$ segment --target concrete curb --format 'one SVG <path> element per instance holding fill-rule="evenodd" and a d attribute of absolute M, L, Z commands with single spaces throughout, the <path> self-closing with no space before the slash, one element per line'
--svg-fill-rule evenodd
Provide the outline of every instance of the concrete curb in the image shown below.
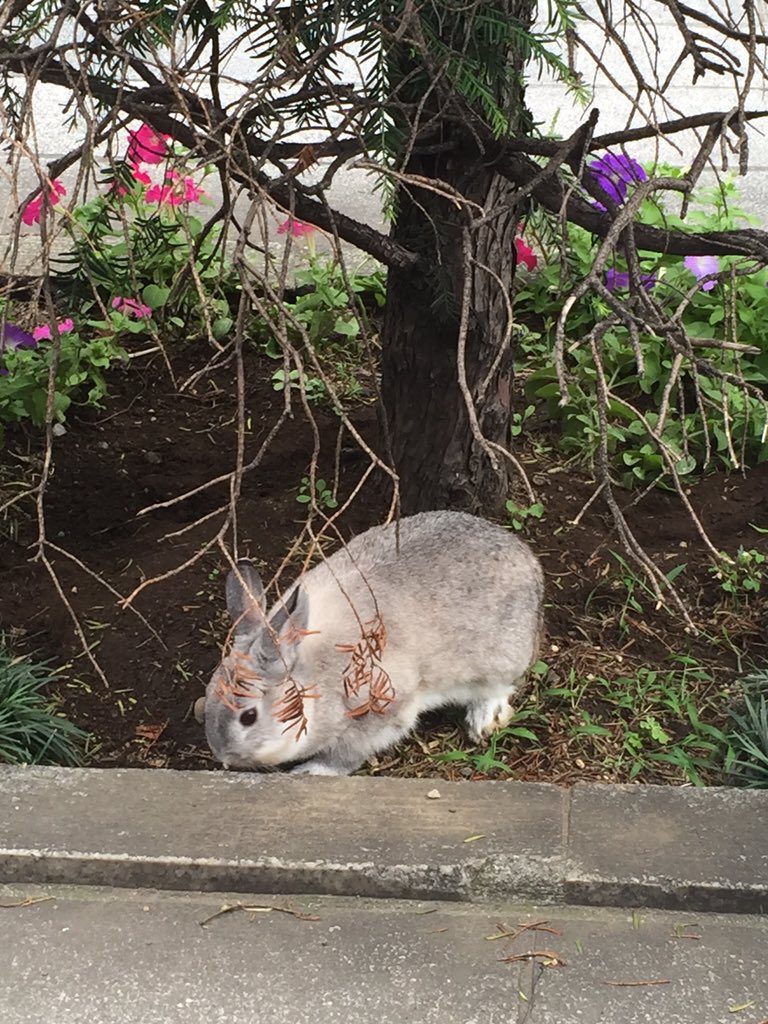
<path fill-rule="evenodd" d="M 551 785 L 509 782 L 455 783 L 364 778 L 335 779 L 199 772 L 0 767 L 0 883 L 78 884 L 199 891 L 335 895 L 466 901 L 496 899 L 603 906 L 645 906 L 694 912 L 768 913 L 768 793 L 720 789 L 577 785 L 571 791 Z"/>

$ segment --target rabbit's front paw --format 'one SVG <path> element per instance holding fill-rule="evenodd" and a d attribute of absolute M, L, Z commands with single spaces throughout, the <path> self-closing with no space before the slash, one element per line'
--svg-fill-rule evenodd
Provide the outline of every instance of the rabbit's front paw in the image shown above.
<path fill-rule="evenodd" d="M 514 710 L 510 704 L 508 697 L 505 695 L 485 700 L 471 705 L 467 708 L 466 717 L 470 737 L 474 743 L 482 743 L 495 732 L 501 729 L 509 723 L 514 714 Z"/>

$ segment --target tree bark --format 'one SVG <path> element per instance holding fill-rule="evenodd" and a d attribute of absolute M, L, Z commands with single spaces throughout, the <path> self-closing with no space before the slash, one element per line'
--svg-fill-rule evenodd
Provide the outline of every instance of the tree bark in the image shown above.
<path fill-rule="evenodd" d="M 390 268 L 382 338 L 382 392 L 394 463 L 400 479 L 401 509 L 406 513 L 439 508 L 497 512 L 508 496 L 509 461 L 499 452 L 494 463 L 472 429 L 467 399 L 459 384 L 458 348 L 467 256 L 463 242 L 465 227 L 480 215 L 476 207 L 461 206 L 430 189 L 420 188 L 409 182 L 400 187 L 392 236 L 397 245 L 420 256 L 418 264 L 410 268 Z M 513 201 L 514 187 L 478 156 L 476 147 L 460 147 L 457 132 L 453 137 L 458 146 L 449 153 L 411 156 L 404 172 L 443 182 L 493 215 L 472 228 L 468 318 L 464 357 L 466 386 L 482 437 L 505 450 L 509 447 L 513 369 L 509 306 L 516 259 L 515 236 L 518 212 Z M 503 99 L 514 132 L 525 118 L 522 86 L 515 85 Z M 508 0 L 509 16 L 529 24 L 533 0 Z M 451 140 L 451 124 L 442 122 L 441 141 Z M 436 111 L 429 111 L 434 129 Z"/>
<path fill-rule="evenodd" d="M 403 195 L 394 234 L 396 242 L 421 253 L 422 263 L 417 270 L 390 269 L 382 339 L 383 399 L 392 441 L 392 455 L 400 478 L 401 508 L 406 513 L 438 508 L 496 511 L 502 506 L 508 491 L 507 459 L 500 455 L 495 467 L 473 434 L 466 398 L 460 389 L 457 357 L 465 264 L 462 234 L 466 221 L 453 204 L 424 189 Z M 467 387 L 483 437 L 506 448 L 510 439 L 511 395 L 513 379 L 513 348 L 506 336 L 509 318 L 503 289 L 510 290 L 515 266 L 516 212 L 513 207 L 473 233 L 473 253 L 476 265 L 471 268 L 470 309 L 464 356 Z M 489 207 L 512 191 L 508 184 L 483 167 L 469 162 L 466 166 L 434 168 L 433 174 L 457 188 L 464 196 Z M 491 268 L 501 282 L 477 264 Z M 426 172 L 410 167 L 412 173 Z"/>

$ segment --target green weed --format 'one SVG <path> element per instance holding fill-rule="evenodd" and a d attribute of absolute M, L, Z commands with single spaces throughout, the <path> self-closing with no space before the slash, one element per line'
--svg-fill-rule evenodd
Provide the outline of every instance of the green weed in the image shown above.
<path fill-rule="evenodd" d="M 661 671 L 641 667 L 631 675 L 577 677 L 572 673 L 565 685 L 541 690 L 540 696 L 546 707 L 566 706 L 570 712 L 566 716 L 569 736 L 584 738 L 585 759 L 597 758 L 606 769 L 632 780 L 645 770 L 672 767 L 687 781 L 695 785 L 704 785 L 704 773 L 717 771 L 728 749 L 728 739 L 723 729 L 702 719 L 716 716 L 715 710 L 720 700 L 714 679 L 701 665 L 686 656 L 675 656 L 675 668 Z"/>
<path fill-rule="evenodd" d="M 332 490 L 327 484 L 325 480 L 320 478 L 315 480 L 315 491 L 314 502 L 319 508 L 323 509 L 332 510 L 338 507 L 338 502 L 334 496 Z M 305 476 L 302 480 L 296 500 L 298 503 L 308 505 L 313 503 L 312 491 L 310 478 Z"/>
<path fill-rule="evenodd" d="M 731 712 L 731 727 L 728 737 L 731 747 L 731 755 L 726 766 L 732 783 L 749 788 L 768 789 L 768 670 L 764 669 L 746 678 L 742 683 L 746 692 L 742 707 Z"/>
<path fill-rule="evenodd" d="M 528 506 L 523 506 L 511 499 L 506 501 L 505 505 L 506 509 L 510 516 L 510 525 L 516 532 L 520 532 L 524 530 L 527 524 L 528 520 L 541 520 L 545 512 L 545 506 L 540 502 L 536 502 Z"/>
<path fill-rule="evenodd" d="M 747 602 L 760 592 L 764 579 L 768 578 L 767 556 L 758 550 L 739 548 L 733 560 L 722 560 L 715 566 L 710 567 L 709 572 L 719 583 L 721 589 L 735 602 Z"/>
<path fill-rule="evenodd" d="M 296 369 L 289 370 L 287 381 L 285 371 L 281 369 L 272 374 L 272 386 L 275 391 L 284 391 L 287 385 L 290 389 L 301 389 L 302 385 L 300 372 Z M 321 401 L 326 395 L 326 389 L 322 380 L 316 377 L 304 375 L 303 382 L 303 389 L 308 401 L 313 402 Z"/>
<path fill-rule="evenodd" d="M 81 764 L 88 734 L 58 714 L 56 701 L 49 694 L 49 688 L 61 681 L 61 676 L 46 662 L 36 662 L 26 656 L 15 656 L 5 649 L 0 647 L 0 762 L 15 764 L 53 764 L 70 766 Z"/>
<path fill-rule="evenodd" d="M 436 763 L 463 765 L 469 767 L 475 773 L 486 775 L 496 770 L 510 775 L 514 771 L 504 759 L 504 753 L 501 748 L 509 741 L 525 740 L 535 743 L 539 743 L 539 737 L 532 729 L 518 723 L 524 722 L 535 714 L 534 710 L 526 709 L 517 712 L 507 726 L 491 735 L 486 748 L 481 750 L 471 749 L 467 750 L 455 748 L 432 755 Z"/>

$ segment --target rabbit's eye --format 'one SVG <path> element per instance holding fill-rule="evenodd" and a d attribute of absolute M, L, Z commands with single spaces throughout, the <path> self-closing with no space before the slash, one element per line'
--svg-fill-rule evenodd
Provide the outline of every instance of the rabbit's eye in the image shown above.
<path fill-rule="evenodd" d="M 251 708 L 242 712 L 239 720 L 242 725 L 248 727 L 253 725 L 256 721 L 258 716 L 256 708 Z"/>

